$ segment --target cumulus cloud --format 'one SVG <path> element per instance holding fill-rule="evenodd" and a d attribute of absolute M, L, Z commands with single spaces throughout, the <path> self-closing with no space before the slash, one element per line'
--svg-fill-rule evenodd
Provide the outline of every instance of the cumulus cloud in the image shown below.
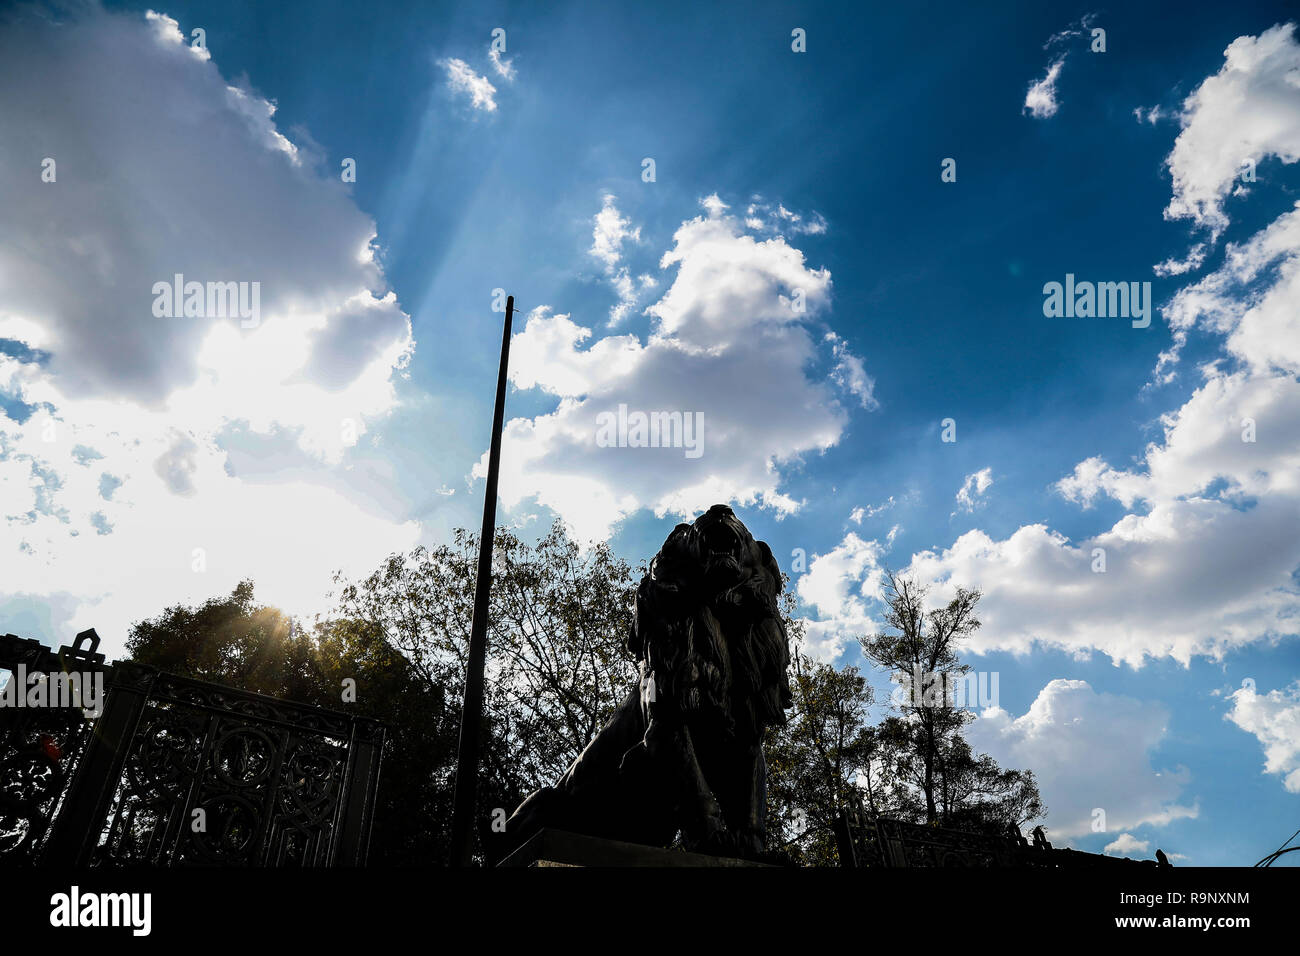
<path fill-rule="evenodd" d="M 983 495 L 993 483 L 991 467 L 987 467 L 977 472 L 967 475 L 961 487 L 955 496 L 960 510 L 970 512 L 983 502 Z"/>
<path fill-rule="evenodd" d="M 1286 688 L 1260 695 L 1250 684 L 1231 694 L 1232 709 L 1224 716 L 1243 730 L 1254 735 L 1263 747 L 1265 756 L 1264 773 L 1280 775 L 1286 791 L 1300 794 L 1300 680 Z"/>
<path fill-rule="evenodd" d="M 1168 656 L 1185 663 L 1195 654 L 1220 658 L 1230 649 L 1295 633 L 1300 616 L 1300 592 L 1293 573 L 1300 564 L 1300 385 L 1291 373 L 1240 371 L 1225 373 L 1215 365 L 1205 369 L 1205 381 L 1180 409 L 1162 416 L 1163 438 L 1151 444 L 1138 466 L 1116 469 L 1097 456 L 1085 460 L 1056 485 L 1061 494 L 1085 507 L 1109 497 L 1130 510 L 1105 531 L 1076 543 L 1040 524 L 1025 526 L 1001 541 L 978 530 L 962 535 L 950 548 L 914 555 L 910 569 L 945 592 L 956 584 L 984 589 L 981 615 L 987 626 L 973 639 L 976 648 L 1027 651 L 1035 640 L 1082 654 L 1094 649 L 1136 666 L 1149 656 Z M 1291 361 L 1285 344 L 1240 333 L 1241 325 L 1230 337 L 1258 362 Z"/>
<path fill-rule="evenodd" d="M 511 380 L 519 388 L 538 388 L 559 402 L 554 412 L 509 422 L 501 478 L 502 497 L 509 508 L 529 497 L 554 510 L 583 538 L 604 537 L 621 518 L 645 507 L 662 514 L 692 515 L 716 501 L 762 506 L 787 515 L 800 505 L 782 491 L 782 468 L 837 444 L 848 418 L 834 380 L 814 378 L 809 368 L 825 358 L 811 325 L 829 304 L 831 278 L 828 270 L 809 268 L 802 253 L 780 236 L 760 241 L 747 234 L 716 195 L 704 199 L 705 214 L 684 222 L 674 235 L 674 246 L 660 259 L 661 270 L 677 270 L 665 294 L 647 309 L 655 327 L 644 339 L 630 334 L 599 337 L 567 315 L 536 309 L 513 342 Z M 603 415 L 617 416 L 622 405 L 627 413 L 674 413 L 703 417 L 701 454 L 691 457 L 680 447 L 601 446 L 597 440 Z M 613 257 L 614 245 L 601 243 L 599 226 L 594 247 Z M 610 234 L 628 232 L 608 218 Z M 475 467 L 475 476 L 484 473 L 486 458 Z"/>
<path fill-rule="evenodd" d="M 1151 855 L 1150 842 L 1146 840 L 1139 840 L 1130 833 L 1125 832 L 1102 849 L 1104 854 L 1114 856 L 1147 856 Z"/>
<path fill-rule="evenodd" d="M 1300 374 L 1300 238 L 1300 203 L 1243 243 L 1227 245 L 1223 267 L 1179 291 L 1161 311 L 1176 335 L 1175 349 L 1164 360 L 1166 364 L 1177 358 L 1177 349 L 1194 326 L 1226 336 L 1226 350 L 1256 374 L 1266 374 L 1271 370 Z"/>
<path fill-rule="evenodd" d="M 154 407 L 173 391 L 201 380 L 200 355 L 216 329 L 234 332 L 251 350 L 267 350 L 286 325 L 308 347 L 350 309 L 372 306 L 369 293 L 385 291 L 382 273 L 366 251 L 375 235 L 374 223 L 356 209 L 343 184 L 305 167 L 273 127 L 273 104 L 224 80 L 215 65 L 182 42 L 175 21 L 154 14 L 155 30 L 133 18 L 91 13 L 56 29 L 34 18 L 11 22 L 2 38 L 6 84 L 0 98 L 8 129 L 25 132 L 0 142 L 0 173 L 6 209 L 0 231 L 0 335 L 51 353 L 47 370 L 68 397 L 111 394 Z M 155 282 L 172 282 L 178 273 L 193 281 L 260 281 L 262 322 L 258 329 L 239 331 L 237 320 L 157 319 L 152 312 Z M 409 326 L 394 305 L 394 321 L 359 326 L 352 341 L 370 351 L 409 345 Z M 39 181 L 43 158 L 55 160 L 56 182 Z M 41 80 L 25 89 L 16 81 L 25 74 Z"/>
<path fill-rule="evenodd" d="M 1238 185 L 1246 160 L 1259 163 L 1272 156 L 1289 165 L 1300 159 L 1300 45 L 1295 38 L 1295 24 L 1278 24 L 1260 35 L 1239 37 L 1226 48 L 1224 65 L 1217 74 L 1206 79 L 1184 102 L 1181 115 L 1182 129 L 1166 162 L 1173 178 L 1173 195 L 1165 213 L 1166 218 L 1189 218 L 1218 236 L 1229 222 L 1222 205 Z"/>
<path fill-rule="evenodd" d="M 448 87 L 455 93 L 468 96 L 472 107 L 478 111 L 493 112 L 498 108 L 495 98 L 496 87 L 484 76 L 473 70 L 465 61 L 458 58 L 448 58 L 438 62 L 446 71 Z"/>
<path fill-rule="evenodd" d="M 1219 658 L 1231 648 L 1295 633 L 1300 597 L 1293 575 L 1300 559 L 1300 385 L 1292 375 L 1208 372 L 1206 381 L 1181 408 L 1163 417 L 1163 440 L 1150 444 L 1140 466 L 1118 469 L 1095 457 L 1084 460 L 1057 487 L 1066 498 L 1085 506 L 1108 496 L 1131 510 L 1105 531 L 1076 543 L 1040 524 L 1024 526 L 1002 541 L 976 529 L 961 536 L 950 548 L 914 554 L 909 571 L 937 585 L 940 597 L 957 584 L 984 590 L 981 617 L 987 625 L 972 639 L 975 649 L 1027 651 L 1035 640 L 1083 655 L 1094 649 L 1136 666 L 1149 656 L 1168 656 L 1185 663 L 1195 654 Z"/>
<path fill-rule="evenodd" d="M 357 209 L 344 186 L 277 130 L 270 101 L 225 79 L 209 56 L 188 46 L 178 22 L 162 14 L 126 15 L 86 6 L 57 26 L 39 17 L 13 13 L 0 34 L 0 111 L 13 135 L 0 140 L 0 342 L 0 392 L 14 399 L 0 418 L 0 518 L 6 527 L 0 613 L 47 598 L 59 611 L 36 636 L 64 639 L 70 628 L 94 626 L 118 649 L 127 624 L 178 600 L 204 599 L 254 574 L 264 596 L 300 613 L 318 608 L 332 568 L 359 561 L 358 571 L 413 539 L 414 527 L 353 501 L 323 480 L 245 482 L 232 472 L 224 440 L 232 426 L 285 441 L 322 474 L 395 404 L 394 378 L 414 347 L 409 323 L 374 258 L 375 223 Z M 178 274 L 187 282 L 259 283 L 260 321 L 213 315 L 165 318 L 154 314 L 155 283 L 172 283 Z M 55 182 L 39 179 L 44 157 L 55 160 Z"/>
<path fill-rule="evenodd" d="M 1044 76 L 1030 85 L 1027 91 L 1022 111 L 1027 111 L 1033 118 L 1040 119 L 1049 118 L 1056 114 L 1059 108 L 1057 97 L 1056 84 L 1066 59 L 1066 55 L 1061 55 L 1050 63 Z"/>
<path fill-rule="evenodd" d="M 1166 738 L 1168 714 L 1160 704 L 1096 691 L 1085 681 L 1056 679 L 1044 686 L 1026 712 L 1016 718 L 998 706 L 987 709 L 970 725 L 967 734 L 972 747 L 993 756 L 1002 766 L 1032 767 L 1038 780 L 1052 833 L 1068 839 L 1093 833 L 1094 809 L 1104 810 L 1107 831 L 1130 830 L 1143 825 L 1160 825 L 1199 814 L 1196 804 L 1184 802 L 1183 791 L 1191 779 L 1186 768 L 1158 769 L 1152 766 L 1150 753 Z"/>
<path fill-rule="evenodd" d="M 972 649 L 1026 651 L 1037 641 L 1084 655 L 1095 649 L 1136 667 L 1147 657 L 1169 656 L 1186 664 L 1194 654 L 1219 658 L 1232 648 L 1294 632 L 1298 596 L 1292 572 L 1300 562 L 1300 511 L 1296 491 L 1295 403 L 1300 400 L 1300 386 L 1285 378 L 1253 383 L 1234 376 L 1210 382 L 1168 422 L 1165 443 L 1149 449 L 1145 470 L 1114 470 L 1097 458 L 1083 462 L 1061 485 L 1062 492 L 1083 504 L 1102 493 L 1128 505 L 1145 504 L 1145 511 L 1126 514 L 1108 530 L 1076 544 L 1041 524 L 1022 527 L 1005 540 L 995 540 L 980 529 L 966 533 L 947 549 L 914 554 L 909 572 L 936 586 L 940 598 L 958 584 L 984 590 L 980 614 L 986 625 L 972 638 Z M 1253 414 L 1284 432 L 1267 448 L 1241 441 L 1236 416 Z"/>
<path fill-rule="evenodd" d="M 815 659 L 827 662 L 835 661 L 852 641 L 875 632 L 868 608 L 869 603 L 880 600 L 884 594 L 885 572 L 881 559 L 885 550 L 878 542 L 864 540 L 851 531 L 834 549 L 810 560 L 806 573 L 799 577 L 796 591 L 801 603 L 818 613 L 818 619 L 804 619 L 806 650 Z"/>

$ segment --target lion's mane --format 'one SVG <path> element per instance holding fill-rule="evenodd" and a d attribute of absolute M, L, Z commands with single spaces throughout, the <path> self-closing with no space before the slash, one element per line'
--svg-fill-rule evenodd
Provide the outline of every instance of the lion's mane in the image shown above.
<path fill-rule="evenodd" d="M 692 525 L 680 523 L 667 539 L 638 587 L 635 617 L 627 645 L 654 678 L 656 705 L 716 722 L 723 731 L 748 742 L 760 738 L 766 726 L 783 723 L 792 700 L 786 671 L 790 660 L 787 634 L 776 602 L 782 585 L 779 569 L 767 544 L 756 540 L 728 508 L 712 510 Z"/>

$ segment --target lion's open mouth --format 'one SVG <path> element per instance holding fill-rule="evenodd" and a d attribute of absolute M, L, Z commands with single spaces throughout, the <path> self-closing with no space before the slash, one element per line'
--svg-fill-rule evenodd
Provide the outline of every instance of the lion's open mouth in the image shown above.
<path fill-rule="evenodd" d="M 728 555 L 738 558 L 742 556 L 742 542 L 740 536 L 731 529 L 725 525 L 717 525 L 704 533 L 704 539 L 709 551 L 716 555 Z"/>
<path fill-rule="evenodd" d="M 738 522 L 728 514 L 712 510 L 696 521 L 696 526 L 708 551 L 714 555 L 730 555 L 738 560 L 742 559 L 744 552 L 744 539 L 742 533 L 736 526 Z"/>

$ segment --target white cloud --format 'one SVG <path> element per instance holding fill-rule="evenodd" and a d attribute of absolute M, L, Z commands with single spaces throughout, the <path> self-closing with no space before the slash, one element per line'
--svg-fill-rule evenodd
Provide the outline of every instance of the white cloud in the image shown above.
<path fill-rule="evenodd" d="M 1131 509 L 1107 530 L 1076 543 L 1040 524 L 1024 526 L 1002 541 L 976 529 L 961 536 L 950 548 L 914 555 L 909 571 L 937 585 L 940 598 L 957 584 L 985 591 L 980 614 L 986 625 L 971 641 L 975 649 L 1026 651 L 1037 641 L 1084 655 L 1094 649 L 1136 666 L 1147 657 L 1168 656 L 1185 663 L 1194 655 L 1220 656 L 1234 648 L 1295 633 L 1300 616 L 1300 592 L 1292 575 L 1300 561 L 1300 383 L 1290 374 L 1225 373 L 1208 368 L 1205 382 L 1180 409 L 1163 417 L 1164 437 L 1149 446 L 1140 467 L 1117 469 L 1096 457 L 1083 461 L 1057 487 L 1066 498 L 1087 506 L 1103 495 Z M 1256 441 L 1243 441 L 1246 420 L 1252 421 Z"/>
<path fill-rule="evenodd" d="M 1139 840 L 1129 833 L 1125 832 L 1103 848 L 1103 853 L 1107 855 L 1116 856 L 1135 857 L 1139 856 L 1144 857 L 1151 855 L 1150 842 L 1145 840 Z"/>
<path fill-rule="evenodd" d="M 782 204 L 778 203 L 774 206 L 755 195 L 754 200 L 747 206 L 744 221 L 746 228 L 756 231 L 765 231 L 789 236 L 798 235 L 821 235 L 828 231 L 828 223 L 821 213 L 802 214 L 789 210 Z"/>
<path fill-rule="evenodd" d="M 1084 460 L 1058 486 L 1064 496 L 1087 507 L 1098 497 L 1113 498 L 1131 511 L 1100 534 L 1075 543 L 1039 524 L 1027 525 L 1001 541 L 981 531 L 966 532 L 948 549 L 915 554 L 910 570 L 945 593 L 957 584 L 984 589 L 980 614 L 986 626 L 971 640 L 976 649 L 1028 650 L 1036 640 L 1084 655 L 1094 649 L 1137 667 L 1147 657 L 1171 657 L 1185 663 L 1198 654 L 1218 658 L 1233 648 L 1295 634 L 1300 600 L 1293 573 L 1300 564 L 1300 386 L 1292 375 L 1228 373 L 1206 368 L 1206 381 L 1179 410 L 1163 417 L 1164 437 L 1151 445 L 1139 467 L 1118 470 L 1097 457 Z M 1248 420 L 1257 440 L 1243 442 Z"/>
<path fill-rule="evenodd" d="M 458 58 L 448 58 L 438 62 L 446 70 L 448 86 L 453 92 L 469 95 L 473 109 L 488 112 L 493 112 L 498 108 L 495 99 L 496 89 L 486 76 L 478 74 L 465 61 Z"/>
<path fill-rule="evenodd" d="M 1208 252 L 1208 243 L 1196 243 L 1181 260 L 1171 257 L 1163 262 L 1153 266 L 1153 272 L 1158 276 L 1164 277 L 1180 275 L 1200 268 L 1204 261 Z"/>
<path fill-rule="evenodd" d="M 787 222 L 787 231 L 797 234 L 804 234 L 817 235 L 825 233 L 827 229 L 827 223 L 820 213 L 814 213 L 813 219 L 807 220 L 802 216 L 778 205 L 778 215 Z"/>
<path fill-rule="evenodd" d="M 1278 24 L 1257 37 L 1241 36 L 1225 49 L 1225 63 L 1218 73 L 1206 79 L 1183 103 L 1181 119 L 1183 127 L 1166 162 L 1173 176 L 1173 196 L 1165 213 L 1167 218 L 1191 218 L 1197 224 L 1209 228 L 1216 237 L 1229 222 L 1222 205 L 1237 184 L 1246 159 L 1260 163 L 1271 155 L 1290 165 L 1300 159 L 1300 45 L 1294 37 L 1294 24 Z"/>
<path fill-rule="evenodd" d="M 1026 652 L 1036 641 L 1084 655 L 1095 649 L 1136 667 L 1147 657 L 1168 656 L 1185 663 L 1195 654 L 1218 658 L 1232 648 L 1295 632 L 1297 593 L 1291 573 L 1300 561 L 1300 513 L 1294 493 L 1249 494 L 1236 484 L 1212 496 L 1171 493 L 1182 482 L 1208 482 L 1222 470 L 1210 448 L 1197 460 L 1191 447 L 1202 427 L 1219 447 L 1220 464 L 1233 452 L 1230 414 L 1259 402 L 1259 414 L 1268 422 L 1300 398 L 1300 386 L 1275 379 L 1272 391 L 1242 392 L 1234 380 L 1210 385 L 1181 414 L 1165 445 L 1175 451 L 1169 458 L 1153 449 L 1149 474 L 1114 471 L 1095 459 L 1085 462 L 1064 484 L 1080 500 L 1105 492 L 1124 502 L 1149 501 L 1147 512 L 1126 514 L 1109 530 L 1075 544 L 1040 524 L 1022 527 L 1005 540 L 995 540 L 979 529 L 964 534 L 948 549 L 915 554 L 908 572 L 936 585 L 939 600 L 958 584 L 984 591 L 980 617 L 986 625 L 971 640 L 972 649 Z M 1254 476 L 1251 487 L 1276 489 L 1293 480 L 1282 461 L 1296 456 L 1295 445 Z"/>
<path fill-rule="evenodd" d="M 1252 686 L 1243 687 L 1231 695 L 1232 709 L 1224 716 L 1243 730 L 1254 735 L 1264 748 L 1265 758 L 1264 773 L 1280 775 L 1287 792 L 1300 793 L 1300 680 L 1285 689 L 1259 695 Z"/>
<path fill-rule="evenodd" d="M 716 219 L 721 217 L 730 207 L 722 201 L 716 193 L 714 193 L 700 200 L 701 204 L 706 210 L 709 217 Z"/>
<path fill-rule="evenodd" d="M 1097 457 L 1082 462 L 1057 487 L 1068 498 L 1087 506 L 1099 496 L 1111 497 L 1131 510 L 1106 531 L 1075 543 L 1041 525 L 1024 526 L 1005 540 L 994 540 L 982 531 L 969 531 L 947 549 L 914 555 L 910 571 L 939 586 L 940 597 L 957 584 L 985 591 L 980 614 L 986 625 L 971 641 L 975 649 L 1027 651 L 1036 640 L 1083 655 L 1097 649 L 1117 660 L 1138 665 L 1147 657 L 1168 656 L 1185 663 L 1195 654 L 1219 658 L 1233 648 L 1296 633 L 1300 596 L 1292 574 L 1300 562 L 1300 388 L 1293 376 L 1212 373 L 1181 409 L 1164 417 L 1164 438 L 1149 447 L 1141 467 L 1116 470 Z M 1253 419 L 1258 441 L 1243 441 L 1242 420 Z"/>
<path fill-rule="evenodd" d="M 1052 35 L 1045 43 L 1043 47 L 1045 50 L 1060 45 L 1089 33 L 1098 16 L 1096 13 L 1089 13 L 1060 31 Z"/>
<path fill-rule="evenodd" d="M 410 325 L 373 256 L 374 222 L 356 208 L 345 186 L 276 130 L 273 105 L 252 90 L 231 86 L 210 58 L 189 47 L 177 22 L 165 16 L 112 14 L 88 6 L 56 26 L 37 18 L 13 19 L 0 34 L 0 111 L 14 135 L 0 141 L 0 192 L 7 200 L 0 226 L 0 274 L 23 278 L 0 284 L 0 335 L 46 353 L 0 358 L 0 389 L 37 410 L 23 421 L 0 416 L 0 514 L 6 542 L 0 558 L 0 609 L 7 614 L 46 598 L 58 610 L 39 637 L 66 639 L 70 629 L 95 626 L 116 651 L 128 624 L 179 600 L 199 600 L 227 590 L 242 576 L 255 576 L 261 597 L 299 613 L 320 609 L 334 567 L 367 568 L 389 551 L 413 542 L 415 527 L 347 495 L 330 468 L 395 402 L 394 379 L 413 347 Z M 181 273 L 187 281 L 260 283 L 260 323 L 245 329 L 238 318 L 160 318 L 153 315 L 154 285 Z M 246 480 L 232 473 L 225 440 L 233 427 L 280 441 L 306 464 L 293 478 Z M 40 159 L 56 159 L 57 181 L 39 182 Z M 205 551 L 206 571 L 192 571 L 195 548 Z"/>
<path fill-rule="evenodd" d="M 1169 118 L 1169 113 L 1158 105 L 1150 108 L 1137 107 L 1133 109 L 1133 113 L 1136 120 L 1140 123 L 1144 122 L 1150 125 L 1154 125 L 1163 120 Z"/>
<path fill-rule="evenodd" d="M 611 194 L 605 194 L 602 200 L 602 208 L 593 219 L 593 244 L 588 253 L 601 261 L 607 271 L 612 271 L 618 264 L 622 255 L 622 246 L 625 241 L 640 242 L 640 229 L 632 225 L 629 219 L 623 217 L 616 206 L 616 197 Z"/>
<path fill-rule="evenodd" d="M 1188 330 L 1198 325 L 1209 331 L 1226 334 L 1226 350 L 1258 374 L 1273 369 L 1293 374 L 1300 373 L 1300 240 L 1300 203 L 1242 244 L 1227 244 L 1224 263 L 1218 270 L 1179 291 L 1161 311 L 1178 338 L 1170 358 L 1165 359 L 1166 364 L 1177 358 L 1177 350 Z"/>
<path fill-rule="evenodd" d="M 969 512 L 973 511 L 979 504 L 983 503 L 983 495 L 993 483 L 991 467 L 986 467 L 977 472 L 967 475 L 961 487 L 955 497 L 960 509 Z"/>
<path fill-rule="evenodd" d="M 340 324 L 353 323 L 348 349 L 366 357 L 409 347 L 409 322 L 392 299 L 385 302 L 383 273 L 366 251 L 375 236 L 375 223 L 357 209 L 338 177 L 318 174 L 284 146 L 266 99 L 228 85 L 213 62 L 196 57 L 169 19 L 162 31 L 130 17 L 91 12 L 56 29 L 34 18 L 9 24 L 3 37 L 5 86 L 0 95 L 8 129 L 39 131 L 40 157 L 17 136 L 0 143 L 0 177 L 6 198 L 0 229 L 0 270 L 23 281 L 5 283 L 0 304 L 0 336 L 21 339 L 52 353 L 48 375 L 68 398 L 109 394 L 156 408 L 179 388 L 201 385 L 211 375 L 235 372 L 216 350 L 242 351 L 277 388 L 291 372 L 316 380 L 315 363 L 335 367 Z M 177 272 L 188 280 L 260 282 L 262 323 L 255 329 L 240 329 L 237 320 L 155 318 L 153 283 L 172 281 Z M 38 176 L 44 155 L 56 160 L 57 182 L 42 183 Z M 265 385 L 249 405 L 279 401 Z M 41 84 L 24 90 L 18 80 L 24 69 Z M 273 354 L 293 341 L 292 355 Z"/>
<path fill-rule="evenodd" d="M 894 506 L 896 502 L 895 496 L 891 495 L 885 502 L 879 505 L 866 507 L 859 506 L 854 508 L 851 512 L 849 517 L 851 521 L 860 525 L 864 519 L 871 518 Z"/>
<path fill-rule="evenodd" d="M 866 372 L 863 360 L 852 352 L 845 341 L 832 332 L 827 332 L 826 341 L 831 342 L 835 363 L 830 376 L 840 388 L 853 395 L 863 409 L 874 410 L 880 406 L 874 395 L 875 380 Z"/>
<path fill-rule="evenodd" d="M 605 272 L 619 299 L 611 310 L 609 327 L 617 326 L 633 309 L 641 292 L 656 285 L 652 276 L 642 276 L 640 283 L 634 280 L 627 266 L 621 264 L 624 242 L 636 243 L 640 241 L 640 228 L 632 225 L 629 219 L 623 217 L 616 206 L 616 196 L 605 194 L 602 201 L 602 207 L 593 220 L 593 244 L 588 253 L 603 263 Z"/>
<path fill-rule="evenodd" d="M 1093 832 L 1094 809 L 1104 810 L 1107 831 L 1134 829 L 1143 825 L 1162 825 L 1178 819 L 1198 816 L 1198 807 L 1180 802 L 1190 776 L 1186 769 L 1155 769 L 1149 756 L 1167 735 L 1167 714 L 1161 705 L 1093 690 L 1086 681 L 1057 679 L 1044 686 L 1026 712 L 1017 718 L 998 707 L 986 709 L 968 728 L 968 739 L 975 750 L 991 754 L 1002 766 L 1031 768 L 1037 776 L 1052 835 L 1073 839 Z"/>
<path fill-rule="evenodd" d="M 1057 97 L 1056 84 L 1066 59 L 1064 54 L 1050 62 L 1044 77 L 1032 83 L 1028 88 L 1022 109 L 1037 119 L 1045 119 L 1055 115 L 1059 108 Z"/>
<path fill-rule="evenodd" d="M 513 61 L 503 59 L 499 49 L 493 48 L 489 50 L 489 58 L 494 69 L 499 76 L 508 81 L 513 81 L 516 76 L 516 71 L 513 65 Z"/>
<path fill-rule="evenodd" d="M 851 531 L 834 549 L 811 560 L 806 573 L 799 577 L 796 590 L 799 600 L 818 614 L 818 620 L 803 619 L 808 654 L 828 663 L 838 658 L 853 640 L 874 633 L 876 629 L 868 614 L 868 602 L 881 600 L 885 577 L 881 560 L 884 550 L 878 542 L 864 540 Z"/>
<path fill-rule="evenodd" d="M 807 371 L 819 352 L 808 327 L 830 302 L 830 272 L 807 267 L 802 253 L 778 236 L 762 241 L 746 235 L 716 195 L 704 200 L 707 214 L 683 223 L 659 266 L 677 271 L 665 294 L 646 310 L 656 325 L 645 339 L 630 335 L 597 337 L 567 316 L 536 309 L 512 345 L 512 381 L 518 388 L 540 388 L 559 400 L 555 412 L 508 423 L 501 481 L 503 499 L 509 508 L 529 497 L 557 512 L 581 538 L 604 537 L 615 522 L 643 507 L 662 514 L 692 515 L 716 501 L 762 506 L 787 515 L 800 505 L 781 491 L 782 469 L 838 443 L 848 417 L 831 380 L 814 380 Z M 616 412 L 621 404 L 631 411 L 703 414 L 703 454 L 688 459 L 681 448 L 598 447 L 597 416 Z M 803 313 L 793 306 L 802 292 Z"/>
<path fill-rule="evenodd" d="M 210 53 L 205 46 L 195 46 L 187 42 L 185 37 L 180 31 L 178 21 L 166 15 L 149 9 L 145 14 L 145 19 L 154 30 L 157 37 L 165 44 L 187 46 L 194 57 L 201 60 L 210 60 Z"/>
<path fill-rule="evenodd" d="M 1043 77 L 1031 83 L 1028 88 L 1021 112 L 1028 112 L 1034 119 L 1046 119 L 1055 115 L 1059 108 L 1057 83 L 1069 54 L 1068 50 L 1054 57 L 1049 63 Z M 1043 50 L 1051 50 L 1068 44 L 1074 39 L 1090 34 L 1098 15 L 1090 12 L 1050 37 L 1043 45 Z"/>

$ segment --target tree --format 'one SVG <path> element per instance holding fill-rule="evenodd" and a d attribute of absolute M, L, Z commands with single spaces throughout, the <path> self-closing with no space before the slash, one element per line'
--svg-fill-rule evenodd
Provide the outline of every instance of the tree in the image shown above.
<path fill-rule="evenodd" d="M 770 728 L 764 749 L 768 765 L 768 791 L 770 843 L 785 846 L 798 861 L 810 865 L 835 865 L 838 859 L 834 835 L 835 818 L 845 812 L 856 798 L 854 777 L 870 759 L 870 729 L 865 722 L 866 707 L 872 702 L 872 690 L 854 666 L 839 669 L 814 661 L 797 649 L 792 659 L 794 707 L 786 726 Z"/>
<path fill-rule="evenodd" d="M 795 616 L 795 602 L 786 577 L 782 600 L 782 615 L 791 644 L 791 686 L 793 702 L 786 724 L 769 728 L 764 744 L 767 767 L 769 845 L 786 849 L 798 862 L 807 865 L 838 865 L 838 852 L 834 834 L 835 820 L 857 801 L 856 779 L 874 760 L 872 730 L 867 723 L 867 710 L 874 701 L 874 693 L 856 667 L 836 668 L 814 660 L 804 649 L 804 623 Z"/>
<path fill-rule="evenodd" d="M 534 547 L 503 527 L 495 530 L 484 711 L 484 773 L 479 782 L 479 807 L 508 812 L 530 791 L 554 781 L 600 729 L 638 677 L 626 645 L 638 573 L 601 543 L 585 551 L 569 538 L 559 521 Z M 344 618 L 371 622 L 429 684 L 443 686 L 458 703 L 462 695 L 477 566 L 478 536 L 458 529 L 451 544 L 389 557 L 377 571 L 358 583 L 340 580 L 339 612 Z"/>
<path fill-rule="evenodd" d="M 451 803 L 459 734 L 460 699 L 444 684 L 426 682 L 372 622 L 337 619 L 319 624 L 315 630 L 316 660 L 323 686 L 336 695 L 345 678 L 356 680 L 356 707 L 364 714 L 380 720 L 388 727 L 371 846 L 371 858 L 386 865 L 432 866 L 443 863 L 450 846 Z"/>
<path fill-rule="evenodd" d="M 275 608 L 256 605 L 252 580 L 241 581 L 228 597 L 211 599 L 196 607 L 177 605 L 167 609 L 155 619 L 141 621 L 131 626 L 126 647 L 132 658 L 173 674 L 226 684 L 272 696 L 314 704 L 317 688 L 312 669 L 312 644 L 290 618 Z"/>
<path fill-rule="evenodd" d="M 911 748 L 919 757 L 921 774 L 918 783 L 925 800 L 925 822 L 932 824 L 938 822 L 939 812 L 936 796 L 936 772 L 942 750 L 974 715 L 953 707 L 948 692 L 955 678 L 970 670 L 957 659 L 957 643 L 981 626 L 973 614 L 981 592 L 958 588 L 956 596 L 944 607 L 926 611 L 924 607 L 925 589 L 912 581 L 888 571 L 885 624 L 894 633 L 882 633 L 860 641 L 866 658 L 893 672 L 903 691 L 901 708 L 909 719 L 905 725 L 891 728 L 892 735 L 910 736 Z"/>
<path fill-rule="evenodd" d="M 940 759 L 940 813 L 945 825 L 953 828 L 1002 835 L 1012 826 L 1018 827 L 1043 815 L 1045 811 L 1032 771 L 1001 768 L 991 756 L 974 754 L 966 741 L 956 736 L 945 749 Z"/>
<path fill-rule="evenodd" d="M 900 686 L 893 697 L 903 715 L 887 717 L 876 730 L 875 740 L 882 771 L 881 780 L 893 803 L 892 815 L 936 825 L 990 833 L 1005 833 L 1011 824 L 1020 825 L 1045 814 L 1033 772 L 1001 768 L 991 756 L 974 754 L 961 733 L 974 714 L 955 705 L 955 689 L 971 668 L 958 660 L 959 644 L 981 625 L 974 612 L 982 594 L 959 587 L 947 606 L 925 610 L 926 589 L 911 580 L 889 572 L 884 623 L 892 631 L 861 640 L 864 656 L 890 671 Z"/>

